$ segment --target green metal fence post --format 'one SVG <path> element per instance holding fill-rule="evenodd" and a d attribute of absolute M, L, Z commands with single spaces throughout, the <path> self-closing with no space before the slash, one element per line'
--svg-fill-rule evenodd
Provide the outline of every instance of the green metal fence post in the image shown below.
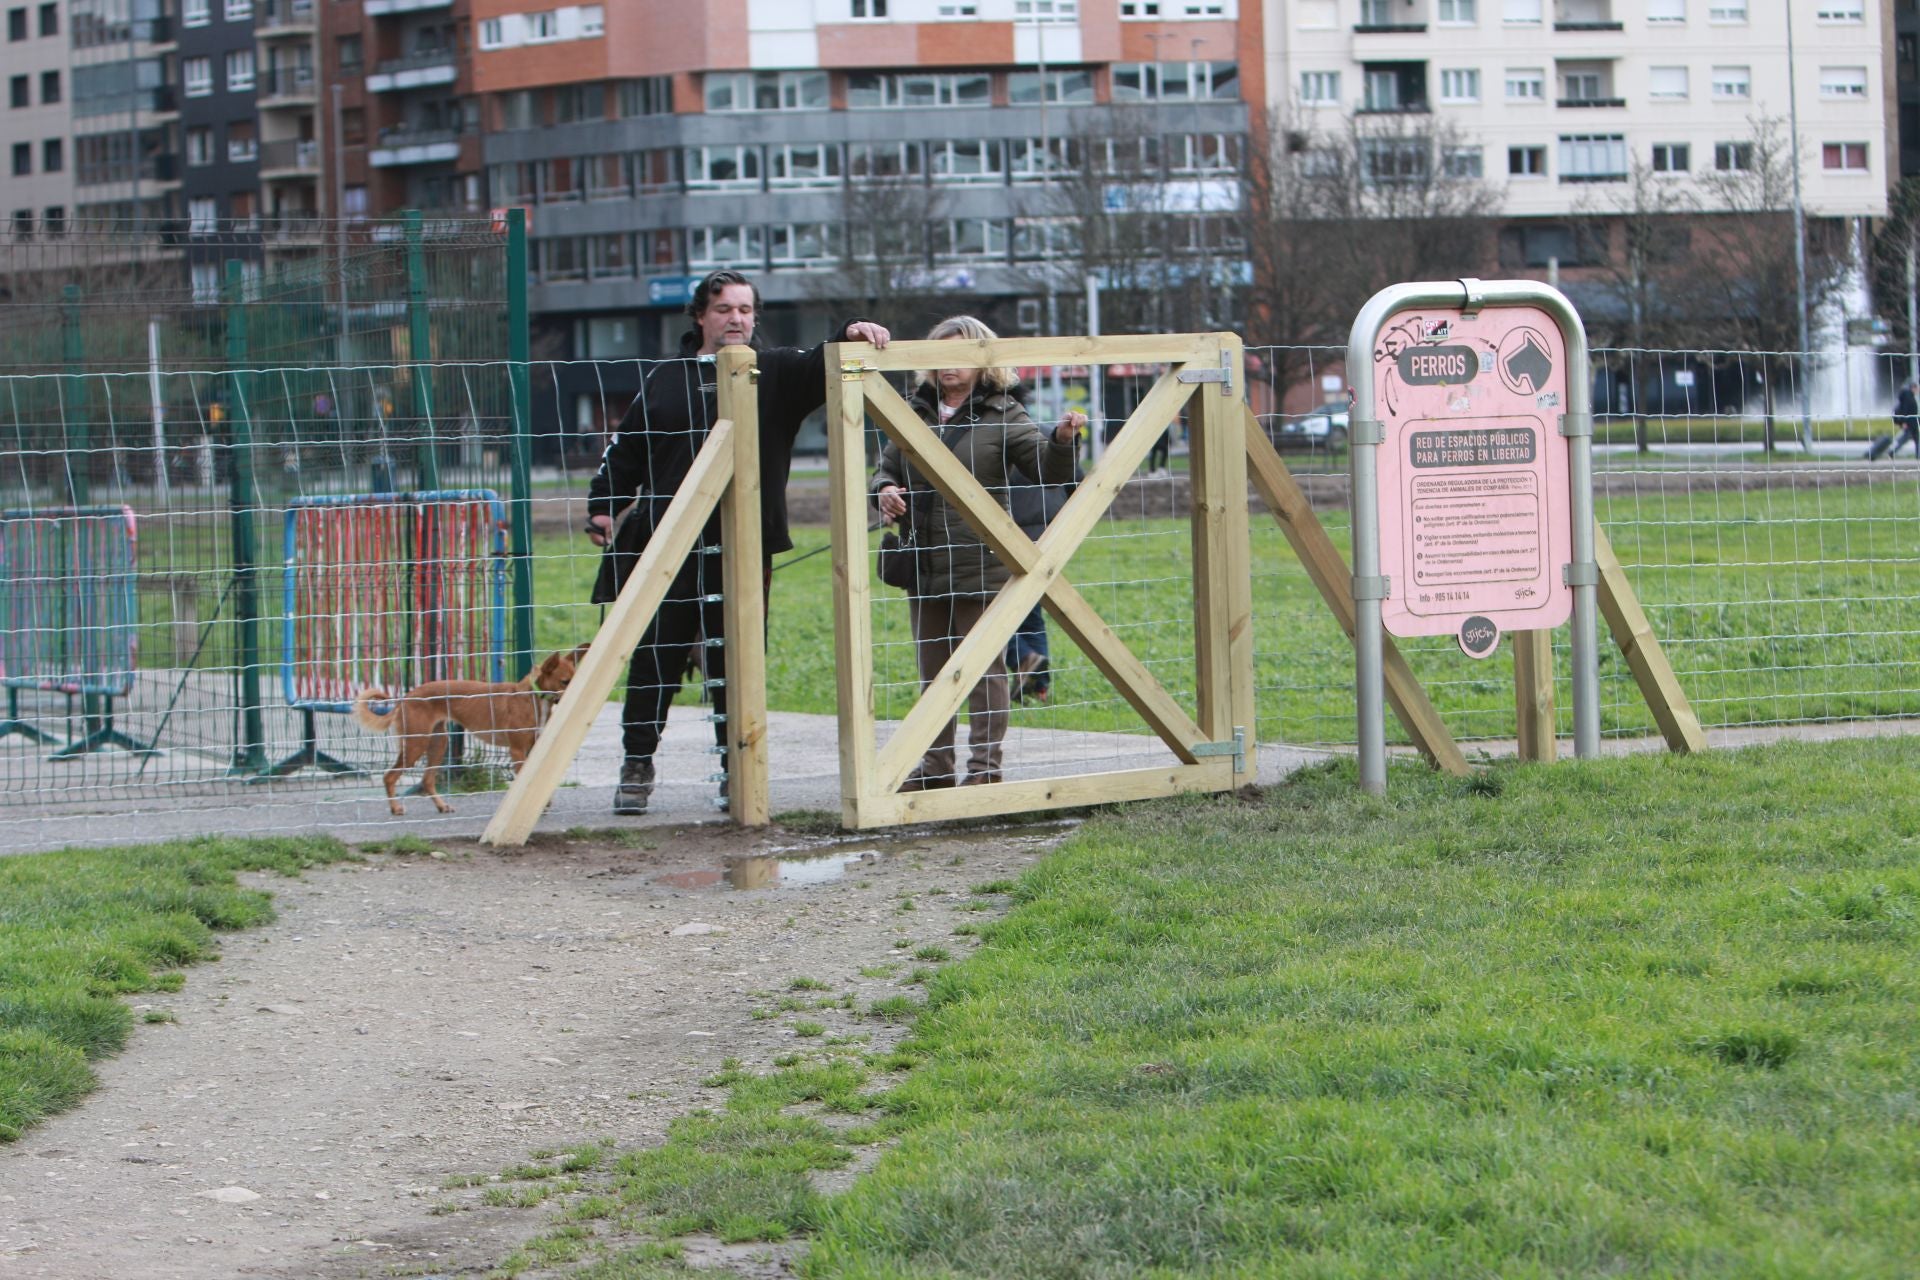
<path fill-rule="evenodd" d="M 440 487 L 431 384 L 431 334 L 422 214 L 419 210 L 407 210 L 404 214 L 408 292 L 409 350 L 415 416 L 421 436 L 417 444 L 417 467 L 420 487 L 431 491 Z"/>
<path fill-rule="evenodd" d="M 81 371 L 84 355 L 79 304 L 80 288 L 72 283 L 63 287 L 63 358 L 66 371 L 63 422 L 66 445 L 68 492 L 71 506 L 85 506 L 90 502 L 91 427 L 85 378 Z"/>
<path fill-rule="evenodd" d="M 227 260 L 225 278 L 229 445 L 229 471 L 235 611 L 239 656 L 236 744 L 230 774 L 257 774 L 267 770 L 260 686 L 260 608 L 255 525 L 257 517 L 251 415 L 245 366 L 248 360 L 247 319 L 243 301 L 243 266 L 239 260 Z"/>
<path fill-rule="evenodd" d="M 511 472 L 511 515 L 513 612 L 512 617 L 512 671 L 516 678 L 524 678 L 533 667 L 533 616 L 531 502 L 531 412 L 528 254 L 525 209 L 511 208 L 507 215 L 507 250 L 508 346 L 510 393 L 512 405 Z"/>

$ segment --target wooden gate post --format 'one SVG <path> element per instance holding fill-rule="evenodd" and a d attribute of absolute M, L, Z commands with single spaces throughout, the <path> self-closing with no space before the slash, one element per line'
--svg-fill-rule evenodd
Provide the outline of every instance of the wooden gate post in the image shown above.
<path fill-rule="evenodd" d="M 733 423 L 733 479 L 720 503 L 723 532 L 723 606 L 726 641 L 727 762 L 729 810 L 736 824 L 762 826 L 769 821 L 766 680 L 766 617 L 757 370 L 752 349 L 733 345 L 718 353 L 717 416 Z"/>

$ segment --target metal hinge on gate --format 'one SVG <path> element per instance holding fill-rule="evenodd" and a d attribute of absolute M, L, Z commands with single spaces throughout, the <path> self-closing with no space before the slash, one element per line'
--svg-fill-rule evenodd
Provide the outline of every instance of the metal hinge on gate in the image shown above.
<path fill-rule="evenodd" d="M 1355 575 L 1352 580 L 1352 596 L 1355 601 L 1370 600 L 1385 600 L 1390 598 L 1391 580 L 1389 575 L 1367 576 Z"/>
<path fill-rule="evenodd" d="M 1233 773 L 1238 774 L 1245 772 L 1245 731 L 1243 726 L 1235 726 L 1232 739 L 1227 741 L 1192 743 L 1190 750 L 1196 758 L 1231 756 L 1233 760 Z"/>
<path fill-rule="evenodd" d="M 1564 563 L 1562 567 L 1562 575 L 1564 584 L 1570 587 L 1598 586 L 1600 580 L 1600 574 L 1597 562 L 1593 561 Z"/>
<path fill-rule="evenodd" d="M 1558 425 L 1559 435 L 1570 438 L 1592 437 L 1594 433 L 1592 415 L 1561 414 L 1559 418 Z"/>
<path fill-rule="evenodd" d="M 1222 395 L 1229 396 L 1233 395 L 1231 358 L 1227 351 L 1221 350 L 1218 368 L 1183 368 L 1176 376 L 1177 381 L 1184 384 L 1220 383 Z"/>
<path fill-rule="evenodd" d="M 1349 442 L 1354 445 L 1379 445 L 1384 443 L 1386 438 L 1385 423 L 1377 419 L 1358 418 L 1351 420 Z"/>
<path fill-rule="evenodd" d="M 863 361 L 856 359 L 845 361 L 841 364 L 841 375 L 843 381 L 860 381 L 869 370 Z"/>

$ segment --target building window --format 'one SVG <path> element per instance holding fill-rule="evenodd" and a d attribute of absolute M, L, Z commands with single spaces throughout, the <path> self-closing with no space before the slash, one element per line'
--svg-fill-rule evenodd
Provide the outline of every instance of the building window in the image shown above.
<path fill-rule="evenodd" d="M 1472 25 L 1477 23 L 1477 0 L 1438 0 L 1436 19 L 1440 25 Z"/>
<path fill-rule="evenodd" d="M 230 22 L 248 21 L 252 16 L 252 5 L 251 0 L 224 0 L 224 15 L 226 20 Z"/>
<path fill-rule="evenodd" d="M 189 97 L 208 96 L 213 90 L 211 59 L 205 56 L 185 57 L 181 63 L 185 95 Z"/>
<path fill-rule="evenodd" d="M 818 71 L 748 73 L 708 73 L 703 85 L 706 108 L 709 113 L 791 110 L 825 110 L 829 107 L 828 74 Z"/>
<path fill-rule="evenodd" d="M 1649 25 L 1683 25 L 1686 20 L 1685 6 L 1687 0 L 1647 0 L 1646 18 Z"/>
<path fill-rule="evenodd" d="M 764 227 L 756 226 L 721 226 L 713 227 L 688 228 L 689 266 L 698 269 L 735 265 L 760 265 L 765 257 Z"/>
<path fill-rule="evenodd" d="M 1510 102 L 1545 102 L 1545 76 L 1543 68 L 1509 68 L 1505 75 L 1505 97 Z"/>
<path fill-rule="evenodd" d="M 561 37 L 557 13 L 551 10 L 525 14 L 526 43 L 539 43 L 556 41 Z"/>
<path fill-rule="evenodd" d="M 66 229 L 66 211 L 64 206 L 48 206 L 44 212 L 44 231 L 50 237 L 59 237 L 64 236 Z"/>
<path fill-rule="evenodd" d="M 1237 173 L 1239 169 L 1239 140 L 1237 136 L 1213 133 L 1174 135 L 1167 139 L 1167 160 L 1169 172 L 1178 177 L 1203 176 Z M 1066 167 L 1078 169 L 1077 152 L 1069 151 L 1063 162 Z M 1057 140 L 1053 145 L 1056 153 L 1061 151 Z"/>
<path fill-rule="evenodd" d="M 496 17 L 485 19 L 480 23 L 479 46 L 482 51 L 498 50 L 505 45 L 502 19 Z"/>
<path fill-rule="evenodd" d="M 1369 185 L 1409 183 L 1425 179 L 1429 170 L 1429 148 L 1425 140 L 1396 138 L 1364 138 L 1360 140 L 1359 160 L 1362 179 Z"/>
<path fill-rule="evenodd" d="M 25 41 L 29 37 L 28 10 L 25 6 L 8 10 L 8 36 L 9 42 Z M 31 219 L 31 211 L 26 211 L 29 223 Z"/>
<path fill-rule="evenodd" d="M 1339 71 L 1308 71 L 1301 74 L 1301 101 L 1308 104 L 1329 105 L 1337 104 L 1340 99 L 1340 82 L 1341 76 Z"/>
<path fill-rule="evenodd" d="M 772 265 L 823 265 L 839 258 L 839 237 L 837 224 L 828 223 L 778 224 L 769 228 L 769 252 Z"/>
<path fill-rule="evenodd" d="M 1482 147 L 1473 146 L 1469 147 L 1446 147 L 1442 154 L 1443 171 L 1447 177 L 1462 179 L 1481 179 L 1484 175 L 1484 165 Z"/>
<path fill-rule="evenodd" d="M 850 0 L 850 17 L 857 20 L 883 19 L 887 17 L 887 0 Z"/>
<path fill-rule="evenodd" d="M 1821 0 L 1816 9 L 1817 21 L 1837 23 L 1864 23 L 1864 7 L 1863 0 Z"/>
<path fill-rule="evenodd" d="M 193 234 L 211 234 L 216 230 L 218 215 L 217 200 L 211 197 L 200 197 L 189 200 L 189 231 Z"/>
<path fill-rule="evenodd" d="M 978 3 L 939 3 L 936 7 L 936 16 L 939 20 L 948 21 L 973 19 L 978 17 Z"/>
<path fill-rule="evenodd" d="M 251 48 L 231 51 L 226 54 L 225 68 L 226 72 L 226 86 L 229 91 L 244 91 L 253 89 L 255 84 L 255 69 L 254 52 Z"/>
<path fill-rule="evenodd" d="M 40 4 L 38 8 L 38 34 L 42 37 L 53 37 L 59 35 L 59 4 L 50 2 Z"/>
<path fill-rule="evenodd" d="M 984 73 L 955 75 L 854 73 L 847 78 L 848 109 L 884 109 L 990 105 L 991 78 Z"/>
<path fill-rule="evenodd" d="M 1095 100 L 1092 70 L 1084 68 L 1069 68 L 1062 70 L 1052 70 L 1043 75 L 1036 72 L 1011 72 L 1008 76 L 1008 91 L 1010 104 L 1015 106 L 1036 105 L 1043 100 L 1051 104 L 1090 104 Z"/>
<path fill-rule="evenodd" d="M 1559 139 L 1558 159 L 1559 179 L 1562 183 L 1622 181 L 1628 176 L 1629 166 L 1624 135 L 1562 135 Z"/>
<path fill-rule="evenodd" d="M 1509 147 L 1508 152 L 1508 171 L 1510 176 L 1519 177 L 1544 177 L 1546 173 L 1546 149 L 1542 147 Z"/>
<path fill-rule="evenodd" d="M 1717 142 L 1714 147 L 1715 169 L 1720 172 L 1746 172 L 1752 170 L 1753 148 L 1751 142 Z"/>
<path fill-rule="evenodd" d="M 939 220 L 932 225 L 933 254 L 937 259 L 1006 258 L 1008 250 L 1008 223 L 998 219 L 961 218 Z"/>
<path fill-rule="evenodd" d="M 1120 7 L 1120 15 L 1123 20 L 1151 20 L 1161 18 L 1161 4 L 1156 0 L 1122 0 Z"/>
<path fill-rule="evenodd" d="M 1112 69 L 1112 99 L 1117 102 L 1215 100 L 1234 100 L 1238 98 L 1237 64 L 1230 62 L 1165 62 L 1161 63 L 1116 63 Z"/>
<path fill-rule="evenodd" d="M 941 141 L 929 144 L 931 178 L 934 182 L 954 184 L 999 183 L 1005 179 L 1004 146 L 999 140 L 965 139 Z"/>
<path fill-rule="evenodd" d="M 12 172 L 14 176 L 29 176 L 32 172 L 32 145 L 28 142 L 21 142 L 13 144 L 12 155 Z"/>
<path fill-rule="evenodd" d="M 41 72 L 40 91 L 42 104 L 56 104 L 62 100 L 61 73 L 56 69 Z"/>
<path fill-rule="evenodd" d="M 914 142 L 893 143 L 853 143 L 848 146 L 847 171 L 853 179 L 882 181 L 921 178 L 925 171 L 922 145 Z"/>
<path fill-rule="evenodd" d="M 1822 162 L 1824 170 L 1863 173 L 1868 171 L 1868 143 L 1859 142 L 1855 143 L 1827 143 L 1822 146 Z"/>
<path fill-rule="evenodd" d="M 620 118 L 631 118 L 672 113 L 671 78 L 662 76 L 622 81 L 618 83 L 616 107 Z"/>
<path fill-rule="evenodd" d="M 1541 25 L 1543 21 L 1543 11 L 1542 0 L 1503 0 L 1503 22 L 1510 25 Z"/>
<path fill-rule="evenodd" d="M 593 83 L 558 86 L 553 90 L 553 121 L 557 124 L 604 120 L 607 114 L 604 84 Z"/>
<path fill-rule="evenodd" d="M 1478 69 L 1453 68 L 1442 69 L 1440 74 L 1441 102 L 1455 104 L 1474 103 L 1480 101 L 1480 73 Z"/>
<path fill-rule="evenodd" d="M 188 129 L 185 134 L 185 154 L 186 164 L 191 167 L 198 167 L 211 164 L 213 155 L 212 132 L 210 128 L 198 127 Z"/>
<path fill-rule="evenodd" d="M 759 149 L 743 146 L 686 147 L 684 155 L 686 183 L 690 190 L 757 189 L 760 185 L 761 170 Z"/>
<path fill-rule="evenodd" d="M 603 5 L 589 5 L 580 7 L 578 13 L 579 28 L 578 33 L 580 38 L 595 38 L 605 35 L 605 10 Z"/>
<path fill-rule="evenodd" d="M 24 73 L 10 77 L 9 84 L 10 104 L 12 108 L 25 108 L 31 105 L 31 84 L 29 76 Z"/>
<path fill-rule="evenodd" d="M 1028 260 L 1075 256 L 1080 250 L 1077 220 L 1070 218 L 1024 218 L 1014 220 L 1011 242 L 1013 257 L 1018 260 Z M 1037 317 L 1033 326 L 1022 326 L 1038 328 Z"/>
<path fill-rule="evenodd" d="M 1029 25 L 1038 24 L 1060 24 L 1077 22 L 1078 16 L 1077 10 L 1078 0 L 1014 0 L 1014 19 L 1017 24 Z"/>
<path fill-rule="evenodd" d="M 58 173 L 64 171 L 64 153 L 63 138 L 43 139 L 42 148 L 42 173 Z"/>
<path fill-rule="evenodd" d="M 1746 23 L 1748 19 L 1747 0 L 1712 0 L 1709 7 L 1709 21 L 1715 23 Z"/>
<path fill-rule="evenodd" d="M 1833 99 L 1862 98 L 1867 97 L 1867 72 L 1865 67 L 1822 67 L 1820 73 L 1820 97 Z"/>
<path fill-rule="evenodd" d="M 1717 66 L 1712 69 L 1711 83 L 1713 97 L 1721 100 L 1748 99 L 1751 95 L 1750 68 L 1746 66 Z"/>
<path fill-rule="evenodd" d="M 230 163 L 251 163 L 257 159 L 257 141 L 254 122 L 250 120 L 237 120 L 229 123 L 227 127 L 227 156 Z"/>
<path fill-rule="evenodd" d="M 790 144 L 773 146 L 769 150 L 769 187 L 792 188 L 839 186 L 841 179 L 841 153 L 837 144 Z"/>
<path fill-rule="evenodd" d="M 1689 97 L 1689 69 L 1685 66 L 1654 66 L 1649 68 L 1649 98 L 1657 100 L 1683 100 Z"/>
<path fill-rule="evenodd" d="M 1659 173 L 1684 173 L 1690 170 L 1690 146 L 1684 143 L 1658 143 L 1653 145 L 1651 155 L 1651 166 L 1653 171 Z"/>
<path fill-rule="evenodd" d="M 183 26 L 196 27 L 207 25 L 210 21 L 210 0 L 182 0 L 181 19 Z"/>

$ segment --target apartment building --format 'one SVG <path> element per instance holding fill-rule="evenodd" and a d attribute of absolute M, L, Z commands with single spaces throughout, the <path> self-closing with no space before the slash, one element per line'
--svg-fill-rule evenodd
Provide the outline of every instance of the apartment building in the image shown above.
<path fill-rule="evenodd" d="M 697 5 L 670 0 L 630 0 L 529 10 L 526 0 L 475 0 L 474 87 L 484 100 L 489 202 L 531 209 L 535 316 L 548 327 L 545 349 L 593 359 L 650 356 L 674 349 L 690 281 L 714 267 L 740 267 L 759 279 L 775 333 L 810 338 L 825 322 L 821 278 L 845 265 L 848 237 L 886 236 L 907 246 L 897 268 L 967 297 L 969 307 L 1001 308 L 1010 327 L 1042 328 L 1037 268 L 1061 246 L 1056 185 L 1105 155 L 1106 139 L 1124 136 L 1203 231 L 1208 208 L 1238 204 L 1237 171 L 1264 91 L 1258 4 L 1223 0 L 803 0 Z M 585 429 L 599 399 L 623 408 L 631 386 L 563 386 Z M 859 216 L 858 193 L 883 187 L 897 194 L 894 217 Z M 1117 210 L 1134 193 L 1116 185 Z"/>
<path fill-rule="evenodd" d="M 226 260 L 239 258 L 249 275 L 259 272 L 259 122 L 260 72 L 255 46 L 256 0 L 178 0 L 179 205 L 176 212 L 186 219 L 186 254 L 194 298 L 206 304 L 220 299 Z"/>
<path fill-rule="evenodd" d="M 321 0 L 251 0 L 257 6 L 254 19 L 257 111 L 254 125 L 258 188 L 257 210 L 264 246 L 269 253 L 304 254 L 320 242 L 322 149 L 328 105 L 322 98 L 318 58 Z"/>
<path fill-rule="evenodd" d="M 1797 94 L 1805 205 L 1817 217 L 1866 217 L 1884 214 L 1889 173 L 1897 173 L 1897 139 L 1888 132 L 1884 50 L 1888 7 L 1880 0 L 1800 0 L 1794 6 L 1793 55 L 1790 63 L 1785 8 L 1778 0 L 1267 0 L 1270 30 L 1267 54 L 1276 103 L 1309 127 L 1330 128 L 1351 113 L 1431 115 L 1459 137 L 1436 164 L 1505 185 L 1505 213 L 1515 217 L 1564 216 L 1593 208 L 1607 185 L 1626 182 L 1635 163 L 1673 177 L 1738 169 L 1751 159 L 1751 120 L 1790 116 L 1789 83 Z"/>
<path fill-rule="evenodd" d="M 5 128 L 6 199 L 0 213 L 8 219 L 9 234 L 17 237 L 62 232 L 71 214 L 74 193 L 70 93 L 71 85 L 65 13 L 59 0 L 7 5 L 5 40 L 0 46 L 0 76 L 6 83 Z"/>
<path fill-rule="evenodd" d="M 178 213 L 181 178 L 179 138 L 179 97 L 176 89 L 177 31 L 164 0 L 68 0 L 75 217 L 96 226 L 160 225 Z"/>

